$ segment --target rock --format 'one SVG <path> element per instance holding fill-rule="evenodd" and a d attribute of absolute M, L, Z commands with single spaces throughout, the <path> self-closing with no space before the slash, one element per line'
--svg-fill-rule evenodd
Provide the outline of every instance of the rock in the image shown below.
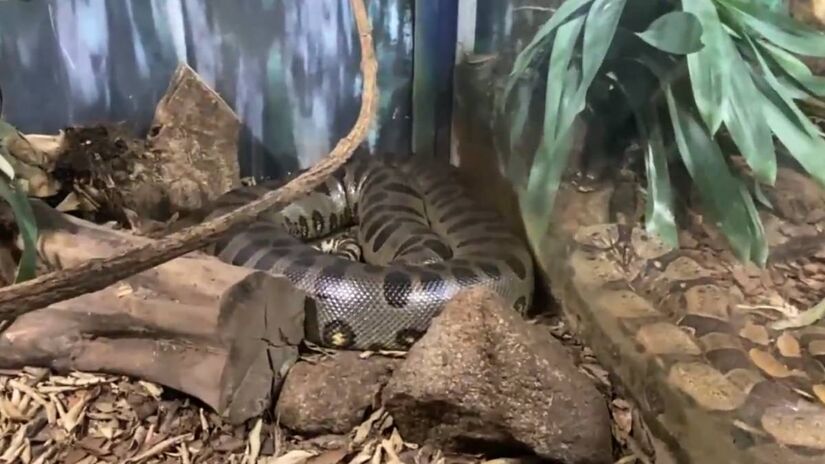
<path fill-rule="evenodd" d="M 377 356 L 361 359 L 358 352 L 341 351 L 316 363 L 301 361 L 295 364 L 288 373 L 275 408 L 282 425 L 300 434 L 311 435 L 348 433 L 363 421 L 368 410 L 373 404 L 382 387 L 390 377 L 394 368 L 400 363 L 399 359 Z"/>
<path fill-rule="evenodd" d="M 460 293 L 433 322 L 426 334 L 410 349 L 404 362 L 397 369 L 383 391 L 382 400 L 405 440 L 458 451 L 482 449 L 511 455 L 530 451 L 545 459 L 567 463 L 612 463 L 610 420 L 606 402 L 591 382 L 575 368 L 562 345 L 545 330 L 526 322 L 489 291 L 478 288 Z"/>

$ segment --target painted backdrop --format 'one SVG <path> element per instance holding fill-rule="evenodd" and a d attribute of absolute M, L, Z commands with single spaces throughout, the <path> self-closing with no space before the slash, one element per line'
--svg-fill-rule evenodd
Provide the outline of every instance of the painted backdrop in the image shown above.
<path fill-rule="evenodd" d="M 299 167 L 306 167 L 327 153 L 354 122 L 360 105 L 360 48 L 347 0 L 41 0 L 37 1 L 0 1 L 0 84 L 5 96 L 4 116 L 23 131 L 52 133 L 69 124 L 102 121 L 129 121 L 141 133 L 147 129 L 157 102 L 161 97 L 178 62 L 186 61 L 214 87 L 240 116 L 244 124 L 239 156 L 243 175 L 276 176 Z M 380 111 L 369 140 L 371 150 L 403 152 L 410 150 L 413 66 L 413 0 L 368 1 L 379 67 Z"/>

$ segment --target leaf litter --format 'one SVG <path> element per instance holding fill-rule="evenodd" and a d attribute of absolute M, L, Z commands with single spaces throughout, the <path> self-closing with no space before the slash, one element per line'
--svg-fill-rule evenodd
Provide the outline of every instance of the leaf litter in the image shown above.
<path fill-rule="evenodd" d="M 460 463 L 517 464 L 529 461 L 498 459 L 486 461 L 476 456 L 454 455 L 404 440 L 389 413 L 383 407 L 374 411 L 347 435 L 324 440 L 293 436 L 279 427 L 277 420 L 266 416 L 251 420 L 245 425 L 233 426 L 195 401 L 185 398 L 176 398 L 176 392 L 167 392 L 160 385 L 123 376 L 74 372 L 68 375 L 52 375 L 45 369 L 0 370 L 0 462 L 31 464 L 64 463 L 73 464 L 122 463 L 166 464 L 176 463 L 299 464 L 434 464 Z"/>

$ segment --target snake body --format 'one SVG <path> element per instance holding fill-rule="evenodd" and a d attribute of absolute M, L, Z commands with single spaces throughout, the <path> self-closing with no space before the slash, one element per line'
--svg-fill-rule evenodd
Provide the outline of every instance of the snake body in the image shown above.
<path fill-rule="evenodd" d="M 825 255 L 821 246 L 803 248 L 797 256 L 775 261 L 765 270 L 744 266 L 734 258 L 704 246 L 683 245 L 675 250 L 644 230 L 644 224 L 605 223 L 573 225 L 564 246 L 557 244 L 549 274 L 556 296 L 560 296 L 570 321 L 631 392 L 653 431 L 678 452 L 677 462 L 774 463 L 811 464 L 825 462 L 825 325 L 821 320 L 784 325 L 783 298 L 764 283 L 776 266 L 802 270 Z M 822 243 L 822 237 L 804 237 L 800 243 Z"/>
<path fill-rule="evenodd" d="M 323 346 L 344 349 L 407 349 L 426 331 L 432 319 L 449 299 L 464 287 L 479 285 L 490 288 L 515 310 L 522 313 L 531 305 L 534 274 L 531 255 L 519 237 L 510 230 L 497 213 L 478 204 L 459 182 L 454 168 L 446 163 L 414 157 L 356 155 L 311 193 L 277 212 L 263 214 L 254 223 L 232 232 L 211 250 L 222 260 L 232 264 L 266 271 L 285 277 L 307 296 L 306 338 Z M 365 262 L 355 262 L 351 257 L 329 254 L 308 243 L 354 225 Z M 257 198 L 285 181 L 281 180 L 233 189 L 217 199 L 208 217 L 217 216 Z"/>

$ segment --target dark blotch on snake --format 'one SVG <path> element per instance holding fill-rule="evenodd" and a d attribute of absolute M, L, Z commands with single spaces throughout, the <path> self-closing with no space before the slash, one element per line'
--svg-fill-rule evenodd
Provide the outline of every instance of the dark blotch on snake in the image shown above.
<path fill-rule="evenodd" d="M 387 181 L 389 176 L 386 172 L 381 172 L 371 177 L 368 177 L 362 185 L 361 193 L 366 193 L 369 189 L 375 185 L 379 185 Z"/>
<path fill-rule="evenodd" d="M 352 181 L 357 182 L 362 179 L 369 166 L 369 164 L 360 160 L 356 160 L 356 162 L 352 163 L 352 171 L 351 169 L 352 177 Z"/>
<path fill-rule="evenodd" d="M 384 268 L 371 264 L 366 264 L 361 268 L 366 272 L 372 274 L 380 274 L 383 272 Z"/>
<path fill-rule="evenodd" d="M 735 447 L 740 450 L 744 450 L 754 446 L 756 443 L 756 438 L 754 434 L 735 425 L 731 425 L 731 436 Z"/>
<path fill-rule="evenodd" d="M 458 243 L 455 248 L 461 248 L 473 246 L 478 245 L 488 246 L 491 241 L 500 242 L 507 240 L 506 238 L 493 237 L 489 236 L 483 236 L 477 237 L 470 238 Z"/>
<path fill-rule="evenodd" d="M 311 217 L 312 215 L 312 219 L 313 229 L 316 235 L 320 235 L 323 233 L 325 225 L 325 220 L 323 215 L 318 211 L 313 211 Z"/>
<path fill-rule="evenodd" d="M 396 221 L 391 221 L 378 233 L 372 245 L 373 252 L 376 252 L 384 246 L 389 238 L 396 232 L 399 230 L 401 224 Z"/>
<path fill-rule="evenodd" d="M 467 212 L 467 205 L 463 204 L 452 205 L 439 219 L 439 222 L 446 223 L 451 220 Z"/>
<path fill-rule="evenodd" d="M 295 240 L 288 238 L 278 238 L 270 241 L 268 245 L 272 248 L 291 248 L 296 246 L 300 246 L 301 244 Z"/>
<path fill-rule="evenodd" d="M 747 396 L 744 403 L 740 407 L 738 416 L 746 423 L 750 425 L 760 426 L 762 416 L 765 410 L 772 406 L 785 406 L 789 404 L 794 404 L 799 400 L 799 395 L 786 385 L 780 384 L 772 380 L 764 380 L 753 386 Z"/>
<path fill-rule="evenodd" d="M 354 330 L 345 322 L 341 320 L 334 320 L 324 325 L 322 332 L 322 338 L 325 345 L 341 349 L 349 348 L 355 344 L 356 338 Z"/>
<path fill-rule="evenodd" d="M 351 261 L 343 260 L 337 260 L 331 264 L 323 267 L 320 271 L 315 281 L 315 296 L 320 300 L 325 300 L 334 296 L 330 289 L 335 289 L 337 285 L 345 276 L 348 270 L 351 265 Z"/>
<path fill-rule="evenodd" d="M 295 257 L 299 260 L 303 260 L 308 262 L 313 263 L 317 257 L 323 253 L 319 251 L 309 247 L 302 247 L 298 252 Z"/>
<path fill-rule="evenodd" d="M 651 383 L 645 383 L 643 389 L 643 400 L 646 404 L 648 409 L 652 414 L 659 415 L 665 412 L 665 402 L 655 385 Z"/>
<path fill-rule="evenodd" d="M 480 280 L 477 274 L 468 268 L 460 267 L 452 267 L 452 273 L 459 285 L 465 286 L 472 285 L 476 283 Z"/>
<path fill-rule="evenodd" d="M 478 267 L 490 278 L 496 280 L 500 279 L 502 274 L 499 268 L 495 264 L 489 263 L 478 263 Z"/>
<path fill-rule="evenodd" d="M 403 255 L 404 253 L 408 251 L 420 242 L 421 238 L 414 236 L 409 238 L 400 245 L 397 249 L 395 256 L 396 257 Z"/>
<path fill-rule="evenodd" d="M 397 271 L 390 271 L 385 275 L 383 283 L 383 295 L 387 303 L 391 306 L 399 309 L 403 308 L 408 304 L 409 298 L 412 292 L 412 283 L 409 276 L 405 273 Z"/>
<path fill-rule="evenodd" d="M 460 220 L 447 228 L 447 234 L 453 234 L 458 231 L 478 225 L 487 222 L 486 218 L 481 217 L 477 216 L 471 215 Z"/>
<path fill-rule="evenodd" d="M 257 262 L 255 265 L 255 268 L 261 270 L 269 270 L 282 258 L 289 252 L 282 249 L 272 248 L 265 253 Z"/>
<path fill-rule="evenodd" d="M 381 203 L 385 201 L 389 198 L 389 193 L 383 190 L 372 192 L 365 199 L 366 204 L 376 204 Z"/>
<path fill-rule="evenodd" d="M 442 263 L 431 263 L 426 266 L 431 270 L 440 272 L 446 270 L 446 266 Z"/>
<path fill-rule="evenodd" d="M 418 210 L 410 206 L 405 205 L 383 204 L 376 204 L 378 205 L 373 205 L 368 209 L 363 211 L 363 217 L 371 217 L 378 214 L 390 213 L 393 214 L 404 213 L 419 218 L 424 219 L 422 213 Z"/>
<path fill-rule="evenodd" d="M 400 330 L 396 333 L 395 340 L 398 345 L 403 348 L 406 349 L 410 348 L 424 333 L 422 331 L 410 328 L 406 328 Z"/>
<path fill-rule="evenodd" d="M 421 244 L 430 249 L 436 253 L 440 257 L 445 260 L 450 259 L 453 255 L 452 251 L 447 245 L 440 241 L 435 239 L 428 239 Z"/>
<path fill-rule="evenodd" d="M 692 328 L 695 332 L 695 337 L 701 337 L 710 333 L 731 333 L 731 328 L 727 322 L 715 318 L 697 315 L 695 314 L 687 314 L 678 324 Z"/>
<path fill-rule="evenodd" d="M 300 237 L 305 238 L 309 236 L 309 232 L 310 230 L 308 222 L 306 217 L 302 216 L 299 216 L 298 221 L 299 233 Z"/>
<path fill-rule="evenodd" d="M 717 349 L 706 353 L 707 358 L 713 366 L 724 374 L 734 369 L 739 368 L 747 369 L 751 367 L 750 361 L 746 354 L 740 350 L 731 348 L 725 348 L 721 349 Z"/>
<path fill-rule="evenodd" d="M 386 223 L 384 220 L 379 220 L 378 217 L 373 216 L 373 217 L 367 224 L 363 224 L 367 227 L 364 232 L 364 240 L 368 242 L 372 241 L 373 238 L 381 227 Z"/>
<path fill-rule="evenodd" d="M 244 265 L 255 253 L 259 251 L 266 246 L 266 243 L 258 242 L 254 241 L 250 241 L 242 247 L 238 251 L 232 258 L 231 264 L 238 266 Z"/>
<path fill-rule="evenodd" d="M 388 192 L 411 196 L 416 198 L 420 198 L 420 193 L 416 190 L 409 186 L 398 182 L 393 182 L 388 184 L 384 187 L 386 190 Z"/>
<path fill-rule="evenodd" d="M 419 271 L 418 276 L 420 287 L 424 293 L 434 296 L 440 300 L 446 290 L 446 282 L 439 274 L 425 271 Z"/>
<path fill-rule="evenodd" d="M 309 269 L 316 265 L 316 260 L 314 256 L 305 255 L 306 251 L 302 251 L 301 254 L 298 254 L 291 264 L 287 268 L 285 272 L 290 279 L 294 278 L 298 280 L 303 278 L 308 273 Z"/>
<path fill-rule="evenodd" d="M 513 305 L 513 309 L 517 312 L 522 314 L 526 312 L 527 306 L 527 302 L 526 297 L 522 296 L 520 296 Z"/>
<path fill-rule="evenodd" d="M 510 267 L 519 279 L 524 279 L 527 274 L 527 270 L 522 262 L 515 256 L 508 254 L 502 257 L 507 266 Z"/>

